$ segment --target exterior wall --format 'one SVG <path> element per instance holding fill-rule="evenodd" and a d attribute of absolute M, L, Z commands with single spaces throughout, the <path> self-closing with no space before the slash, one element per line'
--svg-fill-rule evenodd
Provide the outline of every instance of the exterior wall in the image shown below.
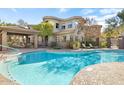
<path fill-rule="evenodd" d="M 76 19 L 74 18 L 66 20 L 68 19 L 59 19 L 58 17 L 58 19 L 55 17 L 56 18 L 52 17 L 53 18 L 50 17 L 46 18 L 45 17 L 44 21 L 49 21 L 54 27 L 54 31 L 52 32 L 57 33 L 55 32 L 59 33 L 57 34 L 48 40 L 49 45 L 50 43 L 51 42 L 56 41 L 57 38 L 57 44 L 60 46 L 65 47 L 67 46 L 66 42 L 67 44 L 69 40 L 70 42 L 70 37 L 72 37 L 75 42 L 76 38 L 80 41 L 81 41 L 81 42 L 85 40 L 85 38 L 90 38 L 95 41 L 97 41 L 98 44 L 99 42 L 99 40 L 98 40 L 100 36 L 101 32 L 101 26 L 97 25 L 95 25 L 89 26 L 85 25 L 85 23 L 83 19 L 83 18 Z M 60 24 L 59 25 L 59 27 L 57 30 L 56 27 L 56 23 Z M 72 28 L 68 28 L 69 23 L 70 24 L 72 24 Z M 65 29 L 60 28 L 63 26 L 64 24 L 65 28 Z M 76 31 L 78 31 L 80 26 L 81 26 L 81 28 L 79 32 Z M 66 41 L 65 42 L 64 37 L 66 37 Z"/>
<path fill-rule="evenodd" d="M 53 42 L 56 42 L 56 37 L 54 36 L 49 36 L 48 41 L 48 46 L 51 46 Z"/>
<path fill-rule="evenodd" d="M 119 39 L 119 49 L 124 49 L 124 36 L 121 36 Z"/>
<path fill-rule="evenodd" d="M 122 32 L 120 37 L 119 38 L 119 49 L 124 49 L 124 32 Z"/>
<path fill-rule="evenodd" d="M 64 48 L 68 47 L 68 45 L 69 41 L 75 41 L 76 40 L 76 36 L 77 38 L 81 43 L 83 41 L 84 35 L 82 31 L 81 33 L 77 34 L 73 33 L 63 34 L 57 35 L 57 42 L 58 46 L 60 46 Z M 64 37 L 66 37 L 66 40 L 64 40 Z M 72 40 L 71 39 L 72 37 Z"/>
<path fill-rule="evenodd" d="M 50 22 L 53 26 L 54 27 L 53 31 L 56 32 L 57 32 L 65 30 L 72 30 L 76 29 L 75 21 L 76 22 L 80 21 L 76 19 L 65 21 L 63 19 L 63 21 L 52 19 L 44 19 L 44 21 L 46 21 Z M 72 24 L 72 28 L 68 28 L 69 23 L 70 24 Z M 59 25 L 59 28 L 56 28 L 56 23 L 60 24 Z M 61 29 L 61 28 L 64 24 L 65 28 L 66 29 Z"/>
<path fill-rule="evenodd" d="M 38 48 L 38 36 L 36 35 L 34 35 L 34 48 Z"/>
<path fill-rule="evenodd" d="M 114 49 L 116 48 L 117 50 L 119 43 L 117 38 L 111 38 L 111 48 Z"/>
<path fill-rule="evenodd" d="M 62 25 L 60 26 L 65 25 L 65 30 L 72 30 L 76 29 L 76 24 L 75 23 L 79 21 L 74 19 L 73 20 L 69 20 L 65 22 L 61 22 L 60 24 Z M 72 24 L 72 28 L 68 28 L 69 23 L 70 24 Z"/>
<path fill-rule="evenodd" d="M 38 46 L 41 46 L 43 42 L 42 41 L 42 37 L 40 35 L 38 38 Z"/>
<path fill-rule="evenodd" d="M 101 33 L 101 27 L 97 26 L 83 26 L 83 31 L 86 37 L 89 38 L 87 37 L 92 38 L 99 38 Z"/>

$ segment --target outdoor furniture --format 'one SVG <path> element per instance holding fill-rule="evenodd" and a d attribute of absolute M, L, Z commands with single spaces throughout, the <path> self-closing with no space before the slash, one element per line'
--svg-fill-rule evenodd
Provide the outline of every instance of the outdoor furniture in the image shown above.
<path fill-rule="evenodd" d="M 89 48 L 94 48 L 92 44 L 90 42 L 89 44 Z"/>
<path fill-rule="evenodd" d="M 82 42 L 82 47 L 85 48 L 86 48 L 86 45 L 83 43 Z"/>

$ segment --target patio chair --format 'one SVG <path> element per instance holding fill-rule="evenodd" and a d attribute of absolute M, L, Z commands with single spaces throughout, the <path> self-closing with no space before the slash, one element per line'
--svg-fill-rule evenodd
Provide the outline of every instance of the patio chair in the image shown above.
<path fill-rule="evenodd" d="M 92 44 L 90 42 L 89 44 L 89 48 L 94 48 Z"/>
<path fill-rule="evenodd" d="M 86 48 L 86 45 L 83 43 L 82 42 L 82 47 L 85 48 Z"/>

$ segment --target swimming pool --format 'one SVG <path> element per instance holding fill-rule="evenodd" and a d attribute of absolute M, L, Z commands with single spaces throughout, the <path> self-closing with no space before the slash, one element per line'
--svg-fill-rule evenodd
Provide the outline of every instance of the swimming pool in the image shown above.
<path fill-rule="evenodd" d="M 6 63 L 8 66 L 8 70 L 13 80 L 15 80 L 20 84 L 30 84 L 49 85 L 68 85 L 71 81 L 77 72 L 86 67 L 91 65 L 106 62 L 124 62 L 124 51 L 122 50 L 91 50 L 93 51 L 77 52 L 53 52 L 41 51 L 25 53 L 20 55 L 19 54 L 18 61 L 13 61 Z"/>

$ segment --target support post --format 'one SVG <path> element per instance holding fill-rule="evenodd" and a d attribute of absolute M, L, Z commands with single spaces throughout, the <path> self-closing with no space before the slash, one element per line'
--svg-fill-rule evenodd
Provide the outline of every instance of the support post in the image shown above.
<path fill-rule="evenodd" d="M 28 35 L 26 35 L 26 48 L 28 48 L 28 42 L 29 44 L 28 39 Z"/>
<path fill-rule="evenodd" d="M 7 32 L 6 31 L 2 31 L 2 44 L 3 46 L 7 46 Z M 6 47 L 2 47 L 2 50 L 7 50 L 7 48 Z"/>
<path fill-rule="evenodd" d="M 38 39 L 37 35 L 34 35 L 34 48 L 38 48 Z"/>

